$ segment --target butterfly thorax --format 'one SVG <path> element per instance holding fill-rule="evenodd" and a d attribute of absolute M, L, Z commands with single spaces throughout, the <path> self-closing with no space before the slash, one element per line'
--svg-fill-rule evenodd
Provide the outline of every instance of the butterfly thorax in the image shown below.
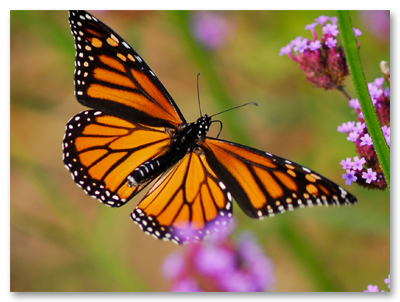
<path fill-rule="evenodd" d="M 199 118 L 196 122 L 188 124 L 182 124 L 173 135 L 172 138 L 171 144 L 168 151 L 164 154 L 158 157 L 156 157 L 142 164 L 138 167 L 127 177 L 128 181 L 128 185 L 132 187 L 136 185 L 141 184 L 153 179 L 157 176 L 166 171 L 170 167 L 174 165 L 184 157 L 187 153 L 192 152 L 203 142 L 209 129 L 211 122 L 211 118 L 206 115 Z"/>

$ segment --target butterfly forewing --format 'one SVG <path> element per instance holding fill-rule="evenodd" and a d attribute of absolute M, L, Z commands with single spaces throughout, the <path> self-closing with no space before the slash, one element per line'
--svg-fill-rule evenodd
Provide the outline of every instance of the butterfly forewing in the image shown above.
<path fill-rule="evenodd" d="M 65 166 L 69 169 L 74 180 L 88 194 L 106 204 L 115 207 L 121 206 L 145 187 L 147 183 L 131 187 L 127 186 L 127 177 L 136 168 L 148 160 L 166 152 L 171 140 L 164 127 L 156 127 L 146 126 L 136 123 L 132 123 L 114 116 L 105 114 L 96 110 L 89 110 L 80 113 L 70 120 L 67 125 L 63 143 L 63 157 Z"/>
<path fill-rule="evenodd" d="M 305 167 L 280 157 L 245 146 L 230 142 L 207 138 L 202 146 L 208 160 L 220 180 L 225 183 L 242 210 L 249 216 L 253 218 L 261 218 L 265 216 L 270 216 L 300 207 L 316 205 L 334 205 L 351 204 L 356 202 L 356 198 L 338 185 L 317 173 Z"/>
<path fill-rule="evenodd" d="M 132 214 L 132 219 L 147 233 L 159 239 L 168 240 L 181 244 L 187 242 L 200 240 L 205 236 L 218 232 L 227 226 L 232 215 L 232 199 L 224 184 L 219 180 L 209 165 L 204 155 L 197 152 L 187 154 L 179 163 L 168 171 L 156 182 L 136 208 Z"/>
<path fill-rule="evenodd" d="M 167 126 L 176 128 L 185 121 L 181 113 L 172 98 L 152 71 L 138 54 L 119 35 L 106 25 L 85 11 L 70 11 L 69 16 L 70 27 L 75 41 L 76 54 L 75 61 L 75 93 L 79 102 L 86 106 L 112 113 L 119 117 L 156 126 Z"/>

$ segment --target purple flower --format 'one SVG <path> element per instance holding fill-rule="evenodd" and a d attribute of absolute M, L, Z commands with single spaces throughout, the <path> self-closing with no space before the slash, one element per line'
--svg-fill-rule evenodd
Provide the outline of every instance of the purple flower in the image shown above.
<path fill-rule="evenodd" d="M 351 169 L 353 165 L 351 159 L 352 158 L 346 158 L 346 160 L 343 160 L 339 163 L 341 164 L 343 169 L 346 170 Z"/>
<path fill-rule="evenodd" d="M 353 128 L 354 132 L 355 130 L 356 132 L 361 134 L 364 130 L 365 126 L 365 123 L 357 122 L 355 127 Z"/>
<path fill-rule="evenodd" d="M 302 40 L 295 44 L 295 46 L 293 50 L 296 52 L 297 50 L 299 53 L 303 53 L 308 47 L 307 43 L 308 43 L 309 40 L 305 38 L 305 39 Z"/>
<path fill-rule="evenodd" d="M 293 46 L 292 44 L 290 44 L 286 45 L 287 46 L 281 48 L 279 55 L 280 56 L 287 54 L 290 54 Z"/>
<path fill-rule="evenodd" d="M 390 137 L 390 127 L 388 127 L 385 125 L 381 127 L 383 133 L 385 137 Z"/>
<path fill-rule="evenodd" d="M 374 83 L 369 83 L 368 85 L 368 89 L 370 94 L 372 98 L 377 99 L 381 98 L 380 97 L 383 93 L 382 89 L 381 89 L 373 84 Z"/>
<path fill-rule="evenodd" d="M 382 77 L 378 78 L 377 77 L 373 83 L 375 85 L 379 87 L 383 87 L 382 86 L 384 82 L 384 78 Z"/>
<path fill-rule="evenodd" d="M 321 46 L 322 48 L 321 42 L 318 40 L 310 42 L 309 47 L 310 50 L 313 51 L 314 51 L 320 48 Z"/>
<path fill-rule="evenodd" d="M 222 292 L 226 291 L 235 292 L 241 291 L 250 292 L 257 292 L 269 290 L 273 283 L 273 268 L 271 263 L 265 256 L 262 250 L 250 235 L 242 235 L 240 239 L 236 242 L 229 239 L 229 234 L 219 236 L 217 240 L 207 240 L 202 242 L 189 244 L 166 258 L 162 268 L 164 275 L 171 280 L 171 291 L 189 291 Z"/>
<path fill-rule="evenodd" d="M 362 32 L 360 30 L 353 27 L 353 32 L 355 37 L 362 35 Z"/>
<path fill-rule="evenodd" d="M 390 289 L 390 275 L 389 273 L 388 278 L 384 279 L 385 284 L 388 284 L 388 288 Z"/>
<path fill-rule="evenodd" d="M 355 182 L 365 187 L 379 189 L 383 190 L 387 187 L 387 183 L 383 174 L 383 171 L 376 154 L 371 137 L 366 126 L 363 113 L 361 110 L 359 102 L 356 98 L 349 101 L 349 106 L 356 111 L 357 117 L 357 121 L 356 125 L 350 122 L 344 123 L 338 127 L 338 131 L 347 134 L 347 140 L 355 143 L 356 152 L 360 155 L 354 158 L 352 170 L 357 179 Z M 386 81 L 381 77 L 368 84 L 368 88 L 371 95 L 371 100 L 375 107 L 376 114 L 377 114 L 386 143 L 390 149 L 390 93 L 389 89 L 382 86 Z M 386 89 L 389 93 L 383 93 Z M 343 166 L 343 160 L 339 163 Z M 344 177 L 352 178 L 348 175 Z M 388 77 L 388 83 L 391 79 Z"/>
<path fill-rule="evenodd" d="M 312 86 L 324 88 L 326 90 L 330 89 L 332 90 L 342 85 L 343 81 L 349 74 L 348 68 L 343 47 L 337 46 L 337 40 L 332 38 L 338 34 L 336 22 L 337 18 L 331 18 L 327 16 L 320 16 L 312 23 L 305 26 L 305 30 L 311 30 L 312 34 L 312 41 L 298 37 L 290 42 L 294 47 L 294 53 L 289 53 L 289 49 L 285 47 L 281 48 L 280 55 L 287 54 L 296 62 L 305 75 L 307 80 Z M 323 32 L 319 39 L 315 28 L 320 24 Z M 334 24 L 325 24 L 331 19 Z"/>
<path fill-rule="evenodd" d="M 333 24 L 337 24 L 337 20 L 338 20 L 336 16 L 332 17 L 331 16 L 330 20 Z"/>
<path fill-rule="evenodd" d="M 355 109 L 359 109 L 361 108 L 359 102 L 359 100 L 357 99 L 353 99 L 349 100 L 349 105 L 350 107 Z"/>
<path fill-rule="evenodd" d="M 385 88 L 384 92 L 384 96 L 388 98 L 389 96 L 390 98 L 390 89 L 389 88 Z"/>
<path fill-rule="evenodd" d="M 200 11 L 193 13 L 191 22 L 192 32 L 197 41 L 207 49 L 216 49 L 221 47 L 225 45 L 233 29 L 229 21 L 221 14 L 216 13 L 208 11 Z"/>
<path fill-rule="evenodd" d="M 164 275 L 165 276 L 170 279 L 175 278 L 182 274 L 185 264 L 184 260 L 180 255 L 176 253 L 171 253 L 173 254 L 168 255 L 166 259 L 164 261 L 161 268 Z"/>
<path fill-rule="evenodd" d="M 247 265 L 247 269 L 249 273 L 255 277 L 253 281 L 256 288 L 270 290 L 272 287 L 274 278 L 272 274 L 273 270 L 273 266 L 271 262 L 264 254 L 261 248 L 257 243 L 253 235 L 249 232 L 245 232 L 240 235 L 239 242 L 239 252 L 242 259 L 246 261 Z"/>
<path fill-rule="evenodd" d="M 368 289 L 363 291 L 365 292 L 379 292 L 379 290 L 378 285 L 368 285 L 367 288 Z"/>
<path fill-rule="evenodd" d="M 365 179 L 366 179 L 366 183 L 371 183 L 371 181 L 374 181 L 378 178 L 376 177 L 377 173 L 372 171 L 372 168 L 368 168 L 367 172 L 363 172 L 362 174 L 362 178 Z"/>
<path fill-rule="evenodd" d="M 320 23 L 315 22 L 313 23 L 312 23 L 308 25 L 307 24 L 305 28 L 307 31 L 307 29 L 311 30 L 313 36 L 313 40 L 317 40 L 317 34 L 315 30 L 315 27 Z"/>
<path fill-rule="evenodd" d="M 354 121 L 350 121 L 346 123 L 343 123 L 340 127 L 339 125 L 337 131 L 340 132 L 344 133 L 348 132 L 353 131 L 355 123 Z"/>
<path fill-rule="evenodd" d="M 383 126 L 382 127 L 382 131 L 384 135 L 386 142 L 390 148 L 390 127 L 388 127 L 385 125 Z"/>
<path fill-rule="evenodd" d="M 213 276 L 217 276 L 222 273 L 226 271 L 231 271 L 235 264 L 235 257 L 234 253 L 230 250 L 221 248 L 216 246 L 204 246 L 198 250 L 194 263 L 197 269 L 202 273 L 206 275 Z"/>
<path fill-rule="evenodd" d="M 337 40 L 332 37 L 329 37 L 325 43 L 328 47 L 329 48 L 335 48 L 337 43 Z"/>
<path fill-rule="evenodd" d="M 355 131 L 351 132 L 350 132 L 347 138 L 347 140 L 352 142 L 356 142 L 359 136 L 359 134 Z"/>
<path fill-rule="evenodd" d="M 355 158 L 354 156 L 354 162 L 352 164 L 353 169 L 356 170 L 362 170 L 363 168 L 363 164 L 367 163 L 366 162 L 365 158 L 363 156 L 360 160 L 357 155 Z"/>
<path fill-rule="evenodd" d="M 354 175 L 355 173 L 355 171 L 349 170 L 347 170 L 345 175 L 344 173 L 342 176 L 342 179 L 346 180 L 345 183 L 347 185 L 351 185 L 351 183 L 356 181 L 357 179 L 358 178 Z"/>
<path fill-rule="evenodd" d="M 329 35 L 335 36 L 340 32 L 337 29 L 338 26 L 337 25 L 327 24 L 322 28 L 323 33 Z"/>
<path fill-rule="evenodd" d="M 360 146 L 364 146 L 365 145 L 369 146 L 373 145 L 372 139 L 371 138 L 369 134 L 367 132 L 362 138 L 361 136 L 361 141 Z"/>
<path fill-rule="evenodd" d="M 301 36 L 299 36 L 297 37 L 290 42 L 291 45 L 294 46 L 301 42 L 303 39 L 303 37 Z"/>
<path fill-rule="evenodd" d="M 201 292 L 201 290 L 197 284 L 197 283 L 195 280 L 191 279 L 181 279 L 176 282 L 171 289 L 171 292 Z"/>
<path fill-rule="evenodd" d="M 330 18 L 327 16 L 322 15 L 315 19 L 315 21 L 321 24 L 322 26 L 325 25 L 325 24 Z"/>
<path fill-rule="evenodd" d="M 311 30 L 315 28 L 319 23 L 315 22 L 310 24 L 309 24 L 305 26 L 305 29 L 308 30 L 308 29 Z"/>

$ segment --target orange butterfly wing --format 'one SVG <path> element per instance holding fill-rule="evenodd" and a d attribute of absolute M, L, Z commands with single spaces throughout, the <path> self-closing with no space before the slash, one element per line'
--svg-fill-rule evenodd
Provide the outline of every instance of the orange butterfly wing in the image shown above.
<path fill-rule="evenodd" d="M 356 202 L 356 198 L 341 187 L 312 170 L 290 161 L 259 150 L 227 141 L 207 138 L 201 146 L 211 167 L 220 180 L 226 185 L 235 200 L 246 214 L 253 218 L 261 218 L 294 209 L 300 207 L 318 205 L 334 205 L 351 204 Z"/>
<path fill-rule="evenodd" d="M 142 59 L 122 37 L 106 25 L 85 11 L 69 11 L 69 22 L 75 42 L 76 53 L 75 60 L 75 94 L 79 102 L 86 106 L 108 112 L 121 118 L 154 126 L 167 126 L 176 129 L 180 124 L 185 123 L 185 119 L 170 95 L 152 71 Z"/>
<path fill-rule="evenodd" d="M 138 224 L 145 233 L 152 235 L 158 239 L 169 240 L 180 244 L 191 241 L 197 241 L 210 234 L 221 231 L 228 224 L 232 214 L 232 199 L 224 184 L 219 180 L 211 168 L 202 152 L 195 151 L 185 155 L 183 159 L 158 179 L 135 209 L 131 215 L 134 222 Z"/>
<path fill-rule="evenodd" d="M 63 142 L 63 158 L 65 166 L 71 173 L 73 179 L 87 194 L 110 206 L 118 207 L 124 204 L 146 186 L 148 183 L 132 187 L 127 186 L 127 178 L 130 173 L 144 162 L 166 152 L 170 143 L 171 138 L 164 127 L 153 127 L 130 122 L 111 115 L 108 115 L 96 110 L 89 110 L 80 113 L 70 119 L 66 127 L 66 131 Z"/>

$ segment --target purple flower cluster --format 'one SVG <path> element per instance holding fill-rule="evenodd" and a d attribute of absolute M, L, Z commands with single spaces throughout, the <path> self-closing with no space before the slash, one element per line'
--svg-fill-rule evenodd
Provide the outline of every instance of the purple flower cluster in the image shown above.
<path fill-rule="evenodd" d="M 337 17 L 320 16 L 312 23 L 306 26 L 305 29 L 310 30 L 312 34 L 312 39 L 304 38 L 300 36 L 291 41 L 287 46 L 281 48 L 279 56 L 286 54 L 297 63 L 313 87 L 321 87 L 327 90 L 336 88 L 341 85 L 343 81 L 349 73 L 343 48 L 342 46 L 337 46 L 337 41 L 336 37 L 339 33 L 337 23 Z M 315 28 L 320 24 L 322 28 L 322 34 L 319 39 Z M 357 29 L 353 29 L 356 37 L 362 33 Z"/>
<path fill-rule="evenodd" d="M 346 185 L 351 185 L 352 182 L 356 182 L 366 187 L 373 188 L 385 189 L 387 185 L 383 172 L 378 160 L 372 141 L 365 123 L 363 114 L 358 99 L 350 99 L 349 106 L 354 109 L 358 116 L 357 121 L 350 121 L 339 126 L 337 130 L 342 133 L 346 133 L 347 140 L 355 144 L 356 150 L 360 157 L 356 156 L 353 161 L 349 158 L 341 161 L 342 168 L 347 172 L 341 177 L 346 180 Z M 369 83 L 368 87 L 372 102 L 377 114 L 387 144 L 390 149 L 390 89 L 383 87 L 384 81 L 384 77 L 376 79 L 373 83 Z"/>
<path fill-rule="evenodd" d="M 162 269 L 164 276 L 171 280 L 171 291 L 176 292 L 258 292 L 270 290 L 273 284 L 273 270 L 271 262 L 265 255 L 252 236 L 248 233 L 244 233 L 237 241 L 232 241 L 229 237 L 219 236 L 202 242 L 189 244 L 179 251 L 171 254 L 165 259 Z"/>
<path fill-rule="evenodd" d="M 364 290 L 364 292 L 386 292 L 383 290 L 379 291 L 378 285 L 373 285 L 371 284 L 367 286 L 367 290 Z M 390 288 L 390 275 L 389 273 L 388 278 L 384 279 L 384 281 L 388 286 L 389 290 Z"/>

